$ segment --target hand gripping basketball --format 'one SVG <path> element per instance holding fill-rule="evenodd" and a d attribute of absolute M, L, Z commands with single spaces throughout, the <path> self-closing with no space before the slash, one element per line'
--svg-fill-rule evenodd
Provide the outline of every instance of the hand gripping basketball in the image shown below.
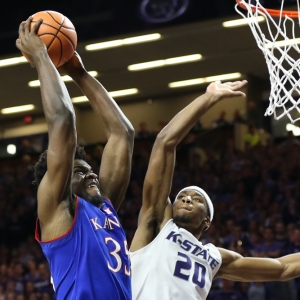
<path fill-rule="evenodd" d="M 55 66 L 58 67 L 62 65 L 72 57 L 76 49 L 77 45 L 77 35 L 74 26 L 70 20 L 59 12 L 51 11 L 42 11 L 33 15 L 30 25 L 30 31 L 36 22 L 41 19 L 43 20 L 42 24 L 38 28 L 37 34 L 44 43 L 46 45 L 49 56 Z"/>

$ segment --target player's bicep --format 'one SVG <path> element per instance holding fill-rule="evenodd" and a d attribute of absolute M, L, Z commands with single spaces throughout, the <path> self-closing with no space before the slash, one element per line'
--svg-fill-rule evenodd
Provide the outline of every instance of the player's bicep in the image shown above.
<path fill-rule="evenodd" d="M 172 209 L 170 201 L 165 208 L 163 216 L 163 221 L 161 222 L 158 221 L 155 215 L 156 211 L 150 208 L 146 209 L 143 206 L 141 209 L 138 220 L 138 226 L 134 236 L 131 244 L 130 251 L 133 252 L 138 250 L 144 247 L 153 241 L 167 221 L 172 218 Z"/>
<path fill-rule="evenodd" d="M 245 282 L 254 281 L 260 282 L 267 281 L 279 280 L 281 275 L 284 270 L 284 265 L 280 263 L 280 261 L 275 259 L 265 258 L 243 257 L 239 254 L 235 252 L 219 248 L 219 250 L 222 256 L 222 265 L 219 270 L 216 277 L 221 277 L 229 280 Z"/>
<path fill-rule="evenodd" d="M 144 181 L 143 192 L 142 207 L 139 216 L 138 228 L 134 237 L 131 248 L 131 251 L 135 251 L 149 244 L 156 236 L 161 229 L 162 224 L 165 224 L 172 216 L 172 208 L 168 197 L 171 189 L 171 185 L 175 161 L 175 150 L 173 146 L 169 148 L 164 139 L 161 135 L 158 135 L 154 144 L 151 154 L 147 172 Z"/>
<path fill-rule="evenodd" d="M 56 193 L 54 191 L 54 185 L 52 185 L 52 181 L 49 178 L 48 174 L 46 173 L 40 183 L 37 194 L 37 213 L 39 220 L 41 224 L 46 224 L 52 221 L 57 211 L 59 204 Z"/>
<path fill-rule="evenodd" d="M 100 185 L 101 189 L 101 193 L 106 197 L 110 199 L 114 206 L 117 211 L 120 204 L 124 197 L 127 188 L 129 183 L 131 171 L 131 164 L 133 149 L 133 137 L 129 132 L 128 134 L 114 135 L 110 137 L 104 149 L 102 157 L 99 178 Z"/>
<path fill-rule="evenodd" d="M 131 243 L 130 250 L 132 252 L 136 251 L 146 246 L 147 245 L 154 239 L 155 235 L 155 228 L 157 228 L 157 226 L 156 222 L 153 217 L 154 212 L 149 209 L 145 210 L 145 209 L 142 205 L 138 219 L 138 224 L 137 229 L 134 235 L 133 239 Z"/>
<path fill-rule="evenodd" d="M 42 222 L 52 218 L 57 208 L 61 202 L 70 196 L 70 186 L 73 169 L 74 155 L 76 147 L 76 140 L 75 131 L 62 126 L 58 126 L 52 130 L 50 135 L 46 161 L 47 165 L 47 170 L 40 183 L 38 190 L 38 216 Z"/>
<path fill-rule="evenodd" d="M 143 205 L 145 208 L 149 207 L 153 208 L 154 207 L 157 213 L 161 216 L 164 214 L 164 210 L 168 202 L 168 198 L 170 193 L 174 169 L 175 161 L 175 149 L 170 149 L 164 144 L 163 140 L 157 138 L 152 150 L 149 163 L 148 169 L 145 177 L 143 191 Z"/>
<path fill-rule="evenodd" d="M 47 169 L 51 177 L 53 172 L 55 175 L 64 162 L 67 164 L 73 164 L 75 150 L 77 142 L 77 134 L 75 126 L 75 121 L 74 117 L 71 113 L 68 117 L 64 118 L 59 118 L 52 122 L 52 124 L 48 124 L 49 140 L 47 158 Z M 61 173 L 65 172 L 68 168 L 62 168 Z"/>

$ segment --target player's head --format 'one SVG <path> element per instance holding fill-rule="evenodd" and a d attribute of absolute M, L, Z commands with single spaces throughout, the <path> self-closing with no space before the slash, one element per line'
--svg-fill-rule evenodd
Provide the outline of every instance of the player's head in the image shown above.
<path fill-rule="evenodd" d="M 101 205 L 103 203 L 103 199 L 100 193 L 99 186 L 98 176 L 94 173 L 90 165 L 83 159 L 75 158 L 74 162 L 74 166 L 72 179 L 71 183 L 72 193 L 97 206 Z"/>
<path fill-rule="evenodd" d="M 179 226 L 184 228 L 190 231 L 201 232 L 208 229 L 210 225 L 213 218 L 214 210 L 213 205 L 211 200 L 207 194 L 204 190 L 196 186 L 190 186 L 181 190 L 177 195 L 173 204 L 173 219 L 175 223 Z"/>
<path fill-rule="evenodd" d="M 73 174 L 71 182 L 71 188 L 73 194 L 77 195 L 85 200 L 94 204 L 98 206 L 103 202 L 103 197 L 102 199 L 99 189 L 98 175 L 94 174 L 89 165 L 85 160 L 85 153 L 83 147 L 77 146 L 75 151 L 74 162 Z M 32 182 L 38 186 L 47 171 L 47 150 L 40 155 L 39 160 L 35 166 L 35 170 L 34 174 L 36 179 Z"/>

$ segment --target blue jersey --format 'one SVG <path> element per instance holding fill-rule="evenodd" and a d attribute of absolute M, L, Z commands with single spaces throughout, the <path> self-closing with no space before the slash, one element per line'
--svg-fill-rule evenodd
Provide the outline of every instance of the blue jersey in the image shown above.
<path fill-rule="evenodd" d="M 92 300 L 96 299 L 115 300 L 121 299 L 132 300 L 131 289 L 130 266 L 126 239 L 124 231 L 118 219 L 117 214 L 109 200 L 104 200 L 104 204 L 100 209 L 92 204 L 78 197 L 76 198 L 76 210 L 74 219 L 71 229 L 64 235 L 54 240 L 45 242 L 41 242 L 39 236 L 39 230 L 38 225 L 36 231 L 36 238 L 40 244 L 49 264 L 57 300 L 77 299 L 84 300 Z"/>

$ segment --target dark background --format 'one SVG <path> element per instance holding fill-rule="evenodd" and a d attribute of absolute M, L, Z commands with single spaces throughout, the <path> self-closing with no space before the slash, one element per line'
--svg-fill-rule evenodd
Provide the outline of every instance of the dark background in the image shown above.
<path fill-rule="evenodd" d="M 34 0 L 30 1 L 10 0 L 4 0 L 1 4 L 0 19 L 2 23 L 0 27 L 0 55 L 6 55 L 17 52 L 14 42 L 17 37 L 17 33 L 20 22 L 27 19 L 31 15 L 39 11 L 46 10 L 54 10 L 60 12 L 68 17 L 74 24 L 78 34 L 78 38 L 80 42 L 88 40 L 108 37 L 121 34 L 185 23 L 211 19 L 235 14 L 234 7 L 235 0 L 211 0 L 207 1 L 201 0 L 132 0 L 126 1 L 122 0 L 72 1 L 53 0 L 49 1 Z M 281 2 L 280 0 L 262 0 L 261 3 L 270 8 L 278 7 Z M 177 17 L 171 15 L 186 4 L 187 7 L 184 13 Z M 149 18 L 141 13 L 141 7 L 146 7 Z M 284 0 L 288 4 L 295 4 L 297 0 Z M 152 21 L 156 18 L 156 22 Z"/>

